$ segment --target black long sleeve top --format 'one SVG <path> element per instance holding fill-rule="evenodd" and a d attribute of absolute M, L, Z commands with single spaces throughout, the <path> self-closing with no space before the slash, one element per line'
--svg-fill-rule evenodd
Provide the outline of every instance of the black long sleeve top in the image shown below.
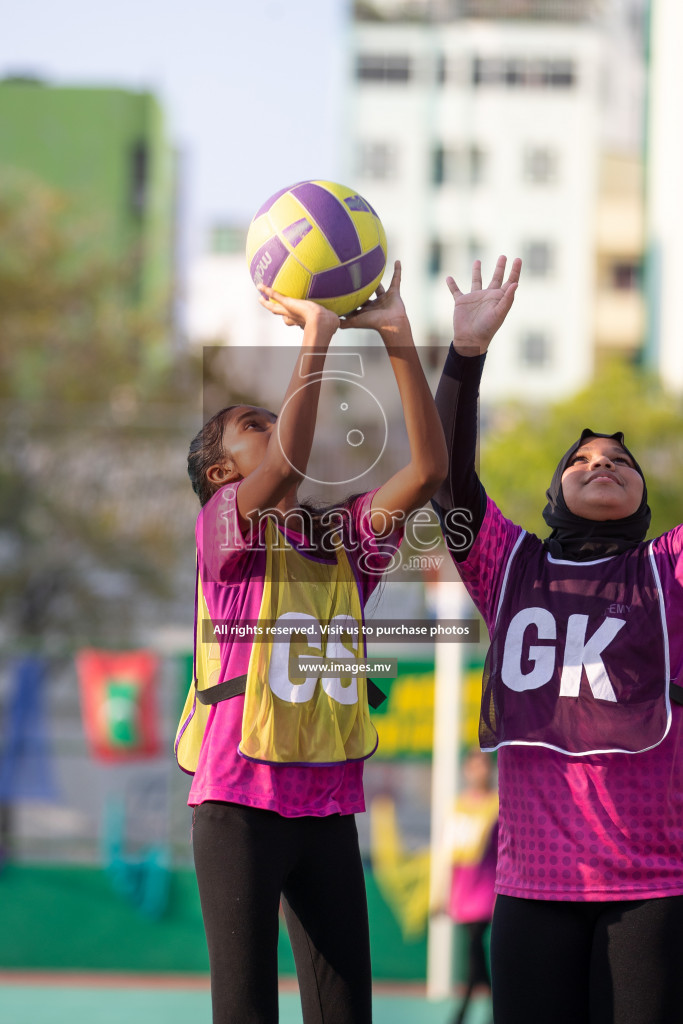
<path fill-rule="evenodd" d="M 486 355 L 469 357 L 458 354 L 451 344 L 446 360 L 435 398 L 444 431 L 449 454 L 449 469 L 447 477 L 431 501 L 440 522 L 449 551 L 456 562 L 465 561 L 482 524 L 486 508 L 486 494 L 476 472 L 475 464 L 477 440 L 479 385 Z"/>

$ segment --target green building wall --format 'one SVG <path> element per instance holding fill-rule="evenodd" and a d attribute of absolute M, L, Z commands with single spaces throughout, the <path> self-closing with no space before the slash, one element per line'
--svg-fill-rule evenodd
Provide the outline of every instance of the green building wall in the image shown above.
<path fill-rule="evenodd" d="M 132 263 L 134 283 L 132 301 L 170 308 L 174 269 L 175 171 L 173 153 L 167 138 L 162 109 L 153 94 L 115 88 L 57 87 L 37 82 L 10 79 L 0 82 L 0 171 L 23 172 L 67 193 L 74 201 L 75 216 L 87 226 L 83 255 L 86 259 L 91 245 L 118 263 Z"/>

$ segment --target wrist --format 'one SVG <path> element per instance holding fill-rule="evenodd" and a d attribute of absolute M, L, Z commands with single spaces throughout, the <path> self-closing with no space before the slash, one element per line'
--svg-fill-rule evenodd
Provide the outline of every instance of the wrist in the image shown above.
<path fill-rule="evenodd" d="M 462 340 L 454 338 L 452 342 L 453 349 L 457 354 L 468 358 L 477 357 L 486 354 L 490 343 L 479 343 L 467 340 Z"/>
<path fill-rule="evenodd" d="M 339 327 L 339 316 L 320 306 L 320 312 L 307 317 L 304 327 L 304 343 L 328 344 Z"/>
<path fill-rule="evenodd" d="M 379 334 L 385 345 L 400 345 L 413 344 L 412 332 L 409 321 L 406 317 L 377 328 Z"/>

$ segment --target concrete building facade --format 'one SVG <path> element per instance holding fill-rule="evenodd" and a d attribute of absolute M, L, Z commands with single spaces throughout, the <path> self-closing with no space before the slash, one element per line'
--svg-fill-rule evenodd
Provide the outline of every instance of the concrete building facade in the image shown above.
<path fill-rule="evenodd" d="M 683 137 L 680 126 L 683 97 L 683 72 L 681 67 L 680 42 L 683 31 L 683 8 L 674 0 L 656 0 L 653 4 L 650 42 L 651 84 L 649 100 L 647 149 L 648 157 L 648 271 L 647 292 L 651 329 L 647 354 L 648 362 L 659 374 L 666 387 L 677 394 L 683 393 L 683 346 L 680 339 L 683 322 L 683 243 L 681 229 L 681 179 L 683 175 Z"/>
<path fill-rule="evenodd" d="M 623 5 L 574 4 L 386 3 L 357 5 L 349 64 L 347 178 L 370 200 L 386 225 L 390 260 L 400 257 L 404 270 L 404 295 L 418 340 L 444 344 L 451 338 L 451 302 L 444 278 L 450 273 L 463 288 L 469 288 L 472 260 L 481 257 L 486 280 L 500 252 L 524 258 L 523 282 L 512 319 L 490 357 L 484 392 L 489 399 L 516 397 L 541 401 L 573 393 L 591 378 L 600 346 L 631 352 L 640 344 L 643 321 L 638 278 L 642 246 L 642 200 L 637 167 L 622 174 L 609 159 L 616 153 L 618 165 L 640 160 L 644 74 L 637 32 Z M 602 294 L 631 291 L 616 323 Z M 609 221 L 615 175 L 619 180 L 619 213 Z M 623 265 L 618 288 L 614 283 L 614 268 Z M 632 223 L 625 236 L 624 217 Z"/>

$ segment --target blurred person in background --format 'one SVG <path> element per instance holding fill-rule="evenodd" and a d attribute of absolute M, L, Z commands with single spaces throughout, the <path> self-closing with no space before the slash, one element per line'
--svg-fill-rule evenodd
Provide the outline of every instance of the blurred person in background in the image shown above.
<path fill-rule="evenodd" d="M 466 753 L 462 766 L 462 788 L 446 825 L 444 838 L 445 852 L 452 865 L 447 909 L 450 916 L 466 932 L 468 971 L 463 999 L 455 1015 L 453 1024 L 463 1024 L 472 995 L 477 991 L 489 996 L 491 992 L 488 945 L 489 929 L 495 902 L 495 883 L 498 837 L 498 798 L 495 775 L 495 759 L 474 747 Z"/>

